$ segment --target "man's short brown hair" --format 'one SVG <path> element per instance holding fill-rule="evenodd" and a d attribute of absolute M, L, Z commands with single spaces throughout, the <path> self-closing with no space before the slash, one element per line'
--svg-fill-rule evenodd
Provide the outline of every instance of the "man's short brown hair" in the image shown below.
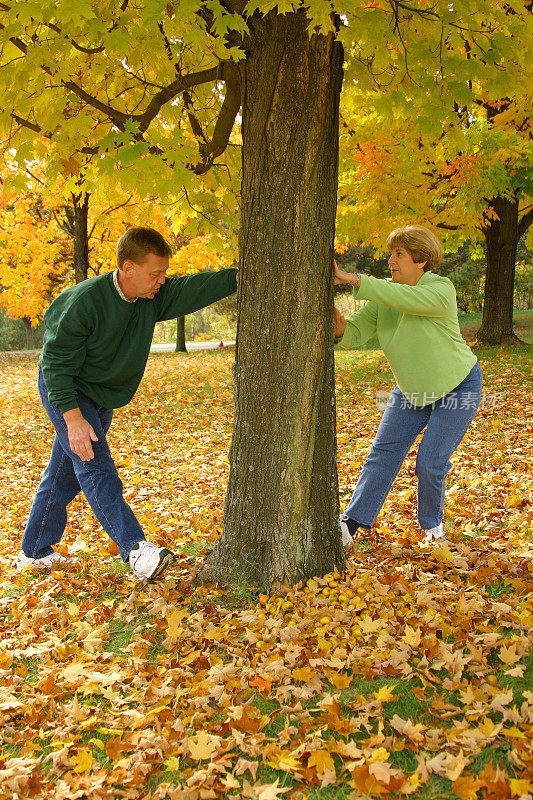
<path fill-rule="evenodd" d="M 127 229 L 117 242 L 117 266 L 120 270 L 126 260 L 130 260 L 138 264 L 142 262 L 146 256 L 152 253 L 162 257 L 166 256 L 170 257 L 172 253 L 171 247 L 160 233 L 153 228 L 147 227 L 134 226 Z"/>

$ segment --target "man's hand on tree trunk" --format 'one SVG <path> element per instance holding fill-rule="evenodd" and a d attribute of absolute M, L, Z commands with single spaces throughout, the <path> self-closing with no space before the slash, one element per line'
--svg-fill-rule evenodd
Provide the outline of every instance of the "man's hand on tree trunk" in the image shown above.
<path fill-rule="evenodd" d="M 62 413 L 67 425 L 69 444 L 73 453 L 79 456 L 82 461 L 91 461 L 94 457 L 94 452 L 91 442 L 97 442 L 98 439 L 93 428 L 83 416 L 79 408 L 75 408 Z"/>

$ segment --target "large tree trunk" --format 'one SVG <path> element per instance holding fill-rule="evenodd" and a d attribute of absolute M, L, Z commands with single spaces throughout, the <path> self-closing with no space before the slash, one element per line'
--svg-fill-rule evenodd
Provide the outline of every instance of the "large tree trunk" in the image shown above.
<path fill-rule="evenodd" d="M 513 303 L 517 245 L 519 240 L 518 221 L 518 200 L 498 196 L 489 204 L 497 215 L 487 226 L 484 231 L 486 243 L 487 262 L 482 323 L 476 335 L 477 340 L 489 345 L 519 342 L 513 331 Z"/>
<path fill-rule="evenodd" d="M 230 476 L 226 499 L 223 536 L 206 558 L 201 577 L 228 585 L 248 585 L 275 591 L 344 566 L 345 560 L 338 523 L 332 309 L 333 305 L 332 266 L 338 167 L 338 123 L 343 53 L 333 36 L 309 36 L 304 12 L 252 18 L 243 75 L 243 172 L 240 247 L 239 315 L 235 371 L 235 423 L 230 455 Z"/>
<path fill-rule="evenodd" d="M 176 341 L 175 352 L 187 352 L 185 337 L 185 316 L 179 316 L 176 321 Z"/>

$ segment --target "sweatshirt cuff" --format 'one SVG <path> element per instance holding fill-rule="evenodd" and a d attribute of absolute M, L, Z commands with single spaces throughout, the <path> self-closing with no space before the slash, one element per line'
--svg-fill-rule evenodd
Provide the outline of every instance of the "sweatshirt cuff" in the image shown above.
<path fill-rule="evenodd" d="M 69 401 L 64 401 L 56 405 L 57 409 L 58 407 L 62 414 L 74 408 L 79 408 L 79 403 L 77 399 L 74 399 Z M 52 405 L 55 405 L 51 400 Z"/>
<path fill-rule="evenodd" d="M 236 292 L 238 287 L 236 275 L 237 275 L 238 269 L 234 269 L 233 268 L 228 270 L 228 272 L 232 273 L 229 275 L 229 288 L 231 289 L 232 293 Z"/>
<path fill-rule="evenodd" d="M 360 273 L 360 282 L 359 286 L 354 286 L 353 291 L 353 295 L 354 299 L 368 299 L 364 297 L 359 298 L 359 295 L 363 293 L 364 294 L 363 288 L 365 283 L 368 279 L 368 276 Z"/>

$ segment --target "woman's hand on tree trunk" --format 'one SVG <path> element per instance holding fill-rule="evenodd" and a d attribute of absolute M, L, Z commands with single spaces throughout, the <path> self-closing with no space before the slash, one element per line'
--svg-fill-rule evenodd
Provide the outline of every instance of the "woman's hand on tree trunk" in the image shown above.
<path fill-rule="evenodd" d="M 343 270 L 340 270 L 335 260 L 333 261 L 334 267 L 334 285 L 345 284 L 349 284 L 359 286 L 360 282 L 360 277 L 358 273 L 349 273 Z"/>
<path fill-rule="evenodd" d="M 335 306 L 334 309 L 334 334 L 335 338 L 342 337 L 347 326 L 347 320 Z"/>

